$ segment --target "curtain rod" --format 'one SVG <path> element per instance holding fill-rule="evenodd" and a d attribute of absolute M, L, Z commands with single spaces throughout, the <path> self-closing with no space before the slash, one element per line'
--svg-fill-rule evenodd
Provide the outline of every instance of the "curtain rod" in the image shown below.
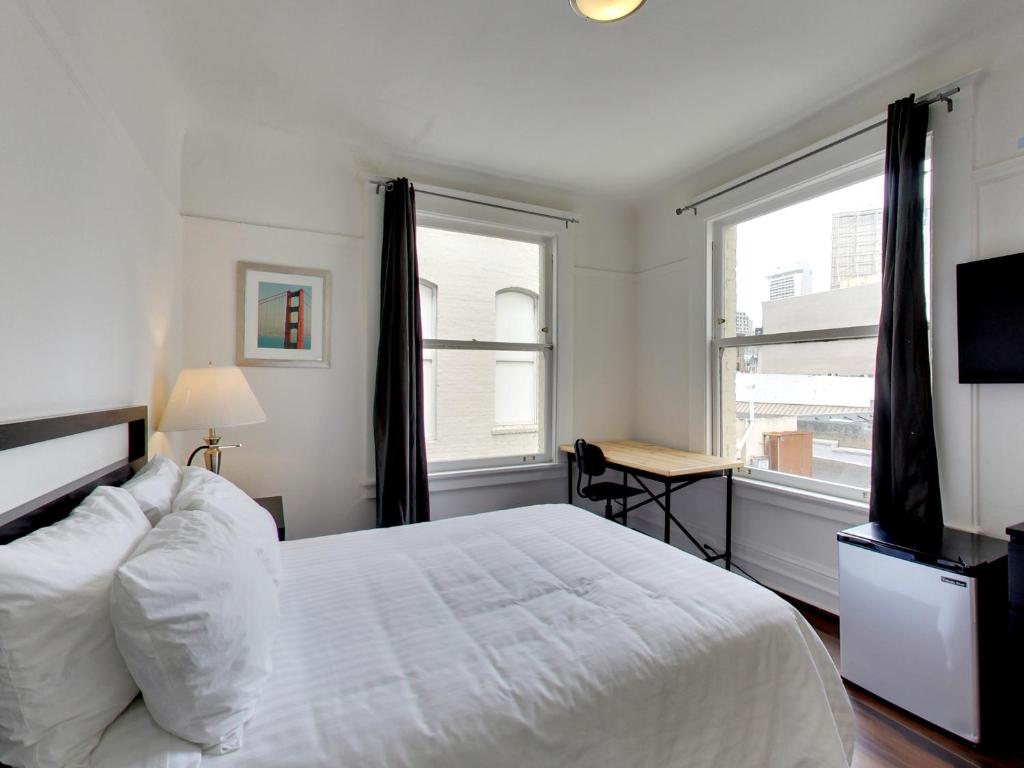
<path fill-rule="evenodd" d="M 570 223 L 575 224 L 580 223 L 578 219 L 550 214 L 509 206 L 425 190 L 416 190 L 418 194 L 422 194 L 504 210 L 522 213 L 564 222 L 567 229 Z M 376 194 L 380 194 L 381 187 L 388 191 L 392 190 L 395 179 L 372 179 L 367 182 L 376 186 Z"/>
<path fill-rule="evenodd" d="M 768 176 L 802 161 L 886 124 L 887 120 L 883 119 L 846 135 L 826 144 L 758 174 L 698 200 L 684 207 L 675 209 L 676 215 L 680 215 L 691 209 L 696 217 L 697 207 L 701 205 Z M 941 91 L 933 95 L 920 98 L 915 104 L 922 106 L 940 102 L 946 103 L 948 112 L 953 112 L 953 104 L 952 97 L 961 91 L 960 87 L 952 87 Z"/>

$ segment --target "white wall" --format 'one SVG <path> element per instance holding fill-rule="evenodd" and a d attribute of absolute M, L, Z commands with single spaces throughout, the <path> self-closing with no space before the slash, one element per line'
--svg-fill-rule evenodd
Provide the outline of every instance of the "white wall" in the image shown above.
<path fill-rule="evenodd" d="M 186 217 L 185 256 L 185 364 L 230 363 L 233 359 L 234 310 L 233 262 L 255 256 L 271 263 L 324 264 L 334 272 L 335 301 L 332 368 L 327 372 L 298 369 L 245 369 L 271 420 L 231 435 L 247 443 L 245 450 L 225 457 L 225 473 L 254 495 L 283 493 L 290 537 L 366 528 L 373 521 L 369 402 L 376 334 L 375 269 L 379 236 L 379 200 L 366 180 L 368 175 L 404 175 L 421 182 L 533 205 L 573 210 L 583 223 L 573 226 L 573 316 L 561 325 L 583 327 L 563 353 L 573 356 L 571 433 L 596 438 L 626 437 L 631 430 L 633 309 L 633 220 L 627 205 L 614 200 L 579 199 L 563 191 L 433 165 L 356 148 L 344 141 L 229 126 L 192 128 L 183 142 L 182 210 Z M 496 485 L 472 485 L 441 478 L 430 483 L 435 518 L 565 498 L 565 475 L 557 469 L 503 473 Z M 336 245 L 317 250 L 308 244 L 317 237 Z M 283 451 L 296 451 L 294 458 L 275 460 Z M 286 393 L 298 390 L 303 396 L 289 399 Z"/>
<path fill-rule="evenodd" d="M 282 495 L 286 501 L 288 537 L 297 538 L 371 526 L 374 510 L 364 497 L 366 412 L 366 381 L 358 362 L 366 359 L 367 318 L 366 279 L 362 239 L 277 228 L 253 226 L 185 216 L 184 229 L 184 365 L 234 364 L 235 344 L 236 266 L 240 260 L 331 270 L 333 274 L 331 312 L 331 368 L 246 367 L 244 373 L 269 418 L 267 423 L 222 431 L 226 442 L 243 442 L 243 448 L 225 453 L 221 472 L 254 496 Z M 199 432 L 189 442 L 199 445 Z"/>
<path fill-rule="evenodd" d="M 702 209 L 700 215 L 675 216 L 674 209 L 713 189 L 881 113 L 888 102 L 913 90 L 920 94 L 980 69 L 977 81 L 967 81 L 952 116 L 933 108 L 932 126 L 935 132 L 933 327 L 936 413 L 946 522 L 1000 536 L 1007 525 L 1024 519 L 1016 485 L 1015 448 L 1024 425 L 1024 385 L 960 385 L 957 381 L 955 313 L 955 264 L 969 259 L 1024 251 L 1024 230 L 1018 214 L 1024 201 L 1024 153 L 1017 145 L 1024 132 L 1024 109 L 1018 96 L 1024 89 L 1024 15 L 1018 13 L 994 27 L 974 30 L 956 44 L 826 108 L 813 117 L 648 197 L 638 205 L 638 265 L 641 275 L 675 274 L 641 283 L 637 297 L 638 338 L 635 424 L 638 436 L 696 450 L 705 449 L 708 440 L 707 305 L 708 287 L 706 217 L 770 188 L 761 182 Z M 836 609 L 835 531 L 867 519 L 863 508 L 818 497 L 768 489 L 749 483 L 737 486 L 735 544 L 739 562 L 771 586 L 830 609 Z M 721 489 L 704 482 L 682 494 L 680 505 L 702 539 L 721 545 Z M 666 361 L 662 350 L 673 345 L 687 348 Z M 800 174 L 789 171 L 769 181 L 773 184 Z"/>
<path fill-rule="evenodd" d="M 0 129 L 0 285 L 3 289 L 5 322 L 0 381 L 0 420 L 133 404 L 152 404 L 158 412 L 176 375 L 180 357 L 180 222 L 176 206 L 153 169 L 152 156 L 177 153 L 174 136 L 144 151 L 134 142 L 93 73 L 44 4 L 9 2 L 0 5 L 0 100 L 3 111 Z M 158 437 L 151 448 L 167 447 Z"/>

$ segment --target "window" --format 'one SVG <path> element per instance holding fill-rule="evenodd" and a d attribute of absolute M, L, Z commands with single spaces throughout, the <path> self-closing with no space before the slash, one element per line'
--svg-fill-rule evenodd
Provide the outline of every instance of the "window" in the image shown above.
<path fill-rule="evenodd" d="M 747 472 L 758 479 L 865 501 L 870 487 L 874 370 L 881 292 L 883 179 L 881 156 L 868 159 L 852 169 L 779 198 L 784 203 L 758 204 L 713 225 L 717 336 L 712 345 L 713 394 L 716 450 L 743 461 Z M 928 217 L 926 213 L 926 258 L 928 251 Z"/>
<path fill-rule="evenodd" d="M 428 442 L 436 439 L 436 350 L 430 349 L 423 351 L 424 417 L 426 438 Z M 419 289 L 421 312 L 421 331 L 424 338 L 432 338 L 436 336 L 436 307 L 437 287 L 433 283 L 420 279 Z"/>
<path fill-rule="evenodd" d="M 496 353 L 495 374 L 495 431 L 535 431 L 537 427 L 538 380 L 534 353 L 523 351 L 500 351 Z M 533 343 L 537 337 L 537 301 L 535 295 L 525 289 L 511 288 L 497 292 L 495 299 L 496 341 L 510 343 Z"/>
<path fill-rule="evenodd" d="M 434 316 L 429 324 L 424 320 L 424 381 L 430 385 L 434 395 L 425 411 L 435 421 L 428 442 L 428 458 L 432 471 L 520 464 L 551 456 L 551 403 L 553 360 L 550 290 L 554 246 L 552 237 L 418 212 L 417 244 L 421 279 L 432 287 L 428 299 L 420 287 L 425 319 L 428 300 Z"/>

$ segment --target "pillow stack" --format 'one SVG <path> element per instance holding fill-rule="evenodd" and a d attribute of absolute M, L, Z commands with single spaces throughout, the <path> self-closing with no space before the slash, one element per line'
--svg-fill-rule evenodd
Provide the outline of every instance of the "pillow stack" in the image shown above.
<path fill-rule="evenodd" d="M 96 489 L 68 518 L 0 547 L 0 760 L 8 765 L 59 768 L 85 766 L 104 729 L 135 698 L 139 690 L 117 648 L 110 620 L 109 595 L 115 573 L 149 532 L 150 525 L 132 497 L 123 489 L 104 487 Z"/>
<path fill-rule="evenodd" d="M 165 516 L 171 512 L 172 506 L 182 483 L 182 470 L 175 462 L 161 455 L 157 454 L 136 474 L 120 487 L 130 493 L 153 527 Z"/>
<path fill-rule="evenodd" d="M 266 512 L 231 483 L 205 470 L 187 469 L 172 513 L 161 520 L 116 575 L 111 594 L 111 615 L 118 646 L 154 720 L 170 733 L 196 743 L 209 752 L 228 752 L 240 747 L 242 726 L 250 719 L 271 667 L 271 652 L 278 619 L 277 584 L 280 568 L 275 525 Z"/>
<path fill-rule="evenodd" d="M 184 472 L 179 491 L 173 503 L 172 510 L 177 513 L 188 510 L 200 510 L 220 513 L 234 525 L 238 535 L 246 538 L 257 553 L 276 585 L 280 583 L 281 567 L 277 526 L 270 514 L 243 491 L 226 479 L 205 469 L 187 468 Z"/>
<path fill-rule="evenodd" d="M 157 457 L 122 488 L 99 487 L 66 519 L 0 547 L 0 761 L 18 768 L 85 768 L 103 732 L 141 691 L 151 718 L 165 731 L 213 753 L 239 748 L 243 725 L 251 718 L 271 668 L 271 653 L 278 617 L 277 587 L 281 572 L 275 525 L 267 512 L 227 480 L 201 469 L 181 469 L 164 457 Z"/>

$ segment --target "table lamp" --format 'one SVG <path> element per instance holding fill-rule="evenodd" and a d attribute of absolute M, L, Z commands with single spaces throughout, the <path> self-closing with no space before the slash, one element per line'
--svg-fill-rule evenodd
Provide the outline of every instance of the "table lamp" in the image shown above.
<path fill-rule="evenodd" d="M 159 429 L 166 432 L 209 429 L 203 443 L 190 454 L 187 465 L 191 465 L 196 454 L 205 448 L 205 465 L 209 471 L 219 474 L 221 451 L 227 448 L 241 447 L 241 443 L 228 445 L 221 444 L 221 437 L 217 432 L 217 427 L 230 427 L 265 422 L 267 418 L 241 370 L 235 366 L 188 368 L 180 372 L 160 422 Z"/>

